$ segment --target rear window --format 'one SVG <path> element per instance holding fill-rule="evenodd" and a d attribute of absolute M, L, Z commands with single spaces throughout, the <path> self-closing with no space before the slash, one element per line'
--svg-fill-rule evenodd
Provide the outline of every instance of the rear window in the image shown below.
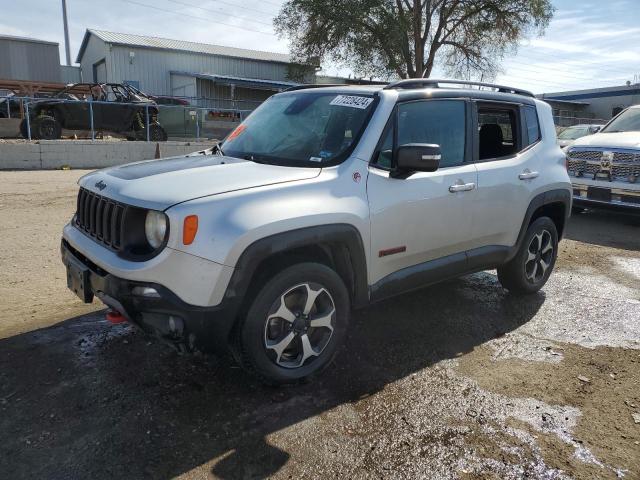
<path fill-rule="evenodd" d="M 523 106 L 525 124 L 527 131 L 527 140 L 528 140 L 524 146 L 530 145 L 535 143 L 541 139 L 539 124 L 536 108 L 533 106 Z"/>

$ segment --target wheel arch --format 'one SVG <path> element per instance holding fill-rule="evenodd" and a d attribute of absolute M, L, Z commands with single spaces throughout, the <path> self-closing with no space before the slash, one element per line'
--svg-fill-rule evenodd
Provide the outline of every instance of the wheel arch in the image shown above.
<path fill-rule="evenodd" d="M 518 236 L 516 244 L 508 260 L 515 256 L 521 245 L 529 225 L 537 219 L 544 216 L 551 218 L 555 225 L 558 233 L 559 241 L 563 236 L 566 224 L 571 212 L 572 191 L 568 189 L 554 189 L 537 195 L 533 198 L 528 207 Z"/>
<path fill-rule="evenodd" d="M 331 224 L 298 229 L 269 236 L 256 241 L 247 247 L 239 258 L 225 294 L 225 299 L 237 302 L 239 309 L 243 298 L 249 298 L 256 293 L 262 283 L 279 271 L 292 265 L 309 261 L 320 263 L 334 269 L 344 282 L 350 295 L 352 305 L 358 307 L 368 303 L 367 267 L 364 246 L 360 233 L 354 226 L 347 224 Z"/>

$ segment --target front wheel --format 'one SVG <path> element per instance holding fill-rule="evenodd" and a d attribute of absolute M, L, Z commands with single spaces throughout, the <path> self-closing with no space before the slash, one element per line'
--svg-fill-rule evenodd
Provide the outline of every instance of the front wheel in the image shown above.
<path fill-rule="evenodd" d="M 556 227 L 553 221 L 547 217 L 539 217 L 528 228 L 520 248 L 515 257 L 506 264 L 498 268 L 498 278 L 503 287 L 515 294 L 531 294 L 540 290 L 548 280 L 556 261 L 558 249 L 558 236 Z"/>
<path fill-rule="evenodd" d="M 345 335 L 350 314 L 350 304 L 348 292 L 342 280 L 332 269 L 318 263 L 302 263 L 287 268 L 268 281 L 256 296 L 238 330 L 238 352 L 243 367 L 266 383 L 273 384 L 294 383 L 318 374 L 331 363 Z"/>

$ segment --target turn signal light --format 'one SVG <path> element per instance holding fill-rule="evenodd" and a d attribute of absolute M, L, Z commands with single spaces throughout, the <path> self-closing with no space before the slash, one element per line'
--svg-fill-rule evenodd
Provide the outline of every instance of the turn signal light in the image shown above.
<path fill-rule="evenodd" d="M 192 244 L 194 240 L 197 233 L 198 227 L 198 219 L 197 215 L 190 215 L 184 218 L 183 239 L 183 244 L 188 245 Z"/>

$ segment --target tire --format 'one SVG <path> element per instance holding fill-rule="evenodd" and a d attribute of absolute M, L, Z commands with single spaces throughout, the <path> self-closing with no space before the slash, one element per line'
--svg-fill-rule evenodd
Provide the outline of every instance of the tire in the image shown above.
<path fill-rule="evenodd" d="M 331 363 L 346 334 L 350 313 L 349 294 L 342 280 L 332 269 L 318 263 L 300 263 L 285 269 L 266 282 L 255 298 L 237 329 L 236 349 L 241 365 L 249 372 L 265 383 L 272 385 L 296 383 L 317 375 Z M 309 310 L 307 303 L 310 294 L 314 296 Z"/>
<path fill-rule="evenodd" d="M 158 142 L 167 140 L 167 133 L 161 125 L 157 123 L 150 124 L 149 139 L 151 141 Z M 147 135 L 146 128 L 144 128 L 139 130 L 135 130 L 135 139 L 141 141 L 147 141 Z"/>
<path fill-rule="evenodd" d="M 558 236 L 555 224 L 549 217 L 540 217 L 530 224 L 525 235 L 521 246 L 514 258 L 504 265 L 498 268 L 498 278 L 503 287 L 515 294 L 532 294 L 540 290 L 546 283 L 552 271 L 556 261 L 558 249 Z"/>
<path fill-rule="evenodd" d="M 31 123 L 31 133 L 32 139 L 54 140 L 61 139 L 62 127 L 58 121 L 52 116 L 41 116 L 35 118 Z"/>

